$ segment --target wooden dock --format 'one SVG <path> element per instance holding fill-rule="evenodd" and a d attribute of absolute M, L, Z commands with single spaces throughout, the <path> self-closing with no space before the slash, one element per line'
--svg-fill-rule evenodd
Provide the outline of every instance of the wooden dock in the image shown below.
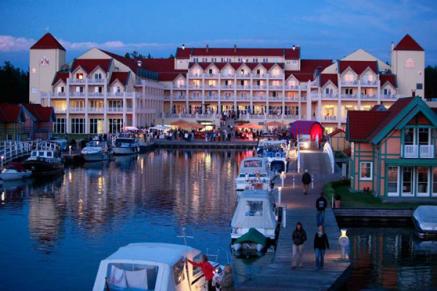
<path fill-rule="evenodd" d="M 197 140 L 192 141 L 174 140 L 167 140 L 161 139 L 163 140 L 155 140 L 154 142 L 157 148 L 173 148 L 196 149 L 220 149 L 243 150 L 251 150 L 256 149 L 257 141 L 223 141 L 217 142 L 211 141 L 207 141 L 209 142 Z"/>
<path fill-rule="evenodd" d="M 282 193 L 282 201 L 287 208 L 286 228 L 282 228 L 278 240 L 277 249 L 271 262 L 262 267 L 260 271 L 248 277 L 238 286 L 236 290 L 335 290 L 341 285 L 343 280 L 347 275 L 346 271 L 351 263 L 347 260 L 342 260 L 338 240 L 340 233 L 332 208 L 327 209 L 325 216 L 325 227 L 331 248 L 326 252 L 324 269 L 316 271 L 313 244 L 314 236 L 317 230 L 315 202 L 325 182 L 338 177 L 328 174 L 329 168 L 323 153 L 307 153 L 304 158 L 304 169 L 307 168 L 315 177 L 314 187 L 310 190 L 310 194 L 305 196 L 301 184 L 301 175 L 294 172 L 288 173 Z M 304 267 L 293 270 L 291 266 L 292 244 L 291 235 L 298 221 L 302 223 L 307 233 L 308 239 L 304 246 Z"/>

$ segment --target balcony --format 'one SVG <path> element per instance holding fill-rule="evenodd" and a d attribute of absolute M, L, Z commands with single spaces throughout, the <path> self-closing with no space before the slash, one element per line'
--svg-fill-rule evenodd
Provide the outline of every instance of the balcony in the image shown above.
<path fill-rule="evenodd" d="M 210 95 L 212 96 L 207 95 L 205 97 L 204 95 L 204 100 L 213 101 L 217 101 L 219 97 L 217 96 L 219 95 Z"/>
<path fill-rule="evenodd" d="M 251 87 L 248 85 L 239 85 L 238 84 L 237 89 L 242 90 L 250 90 Z"/>
<path fill-rule="evenodd" d="M 200 90 L 201 90 L 202 86 L 200 85 L 196 85 L 190 84 L 189 87 L 189 89 Z"/>
<path fill-rule="evenodd" d="M 173 90 L 186 90 L 187 86 L 185 85 L 175 85 L 174 87 L 173 85 Z"/>
<path fill-rule="evenodd" d="M 268 87 L 265 85 L 253 85 L 252 88 L 254 90 L 264 90 Z"/>
<path fill-rule="evenodd" d="M 324 116 L 322 116 L 322 120 L 326 122 L 337 122 L 337 118 L 336 116 L 326 115 Z"/>
<path fill-rule="evenodd" d="M 104 93 L 100 92 L 90 92 L 89 94 L 88 92 L 88 97 L 104 97 Z"/>
<path fill-rule="evenodd" d="M 288 90 L 297 90 L 295 91 L 299 90 L 299 86 L 297 85 L 287 85 L 283 87 L 285 88 L 283 89 Z"/>
<path fill-rule="evenodd" d="M 236 74 L 230 73 L 221 73 L 221 77 L 225 78 L 229 78 L 233 79 L 235 75 Z"/>
<path fill-rule="evenodd" d="M 250 73 L 246 73 L 242 74 L 243 73 L 239 73 L 235 75 L 237 76 L 235 77 L 240 78 L 250 78 Z"/>
<path fill-rule="evenodd" d="M 83 107 L 70 107 L 69 110 L 70 113 L 81 113 L 85 112 L 85 108 Z"/>
<path fill-rule="evenodd" d="M 69 78 L 68 81 L 69 84 L 74 85 L 85 85 L 86 81 L 86 79 L 79 79 L 73 78 Z"/>
<path fill-rule="evenodd" d="M 71 92 L 70 95 L 72 97 L 79 97 L 83 98 L 85 97 L 85 93 L 83 92 Z"/>
<path fill-rule="evenodd" d="M 171 98 L 169 99 L 180 101 L 184 101 L 186 100 L 186 96 L 182 95 L 174 95 L 169 97 Z"/>
<path fill-rule="evenodd" d="M 234 101 L 236 97 L 237 96 L 229 96 L 225 95 L 220 97 L 221 101 Z"/>
<path fill-rule="evenodd" d="M 342 100 L 355 100 L 357 99 L 357 95 L 355 94 L 342 94 L 341 97 Z"/>
<path fill-rule="evenodd" d="M 377 98 L 377 96 L 375 95 L 361 95 L 361 99 L 368 100 L 376 100 Z"/>
<path fill-rule="evenodd" d="M 86 79 L 89 85 L 90 84 L 105 84 L 107 80 L 105 79 L 95 79 L 89 78 L 91 79 Z"/>
<path fill-rule="evenodd" d="M 398 97 L 399 96 L 393 95 L 381 95 L 381 99 L 388 100 L 396 100 Z"/>
<path fill-rule="evenodd" d="M 270 79 L 282 79 L 284 78 L 284 74 L 274 74 L 276 75 L 271 74 L 267 74 Z"/>
<path fill-rule="evenodd" d="M 360 84 L 359 83 L 357 80 L 349 81 L 342 80 L 340 83 L 342 87 L 356 87 Z"/>
<path fill-rule="evenodd" d="M 338 99 L 338 95 L 336 94 L 324 94 L 321 96 L 322 100 L 336 100 Z"/>
<path fill-rule="evenodd" d="M 52 97 L 53 98 L 64 98 L 66 97 L 66 93 L 64 92 L 57 92 L 53 94 Z"/>
<path fill-rule="evenodd" d="M 402 152 L 402 157 L 405 158 L 434 158 L 435 156 L 434 149 L 434 145 L 403 145 Z"/>
<path fill-rule="evenodd" d="M 200 73 L 188 73 L 188 77 L 194 79 L 198 79 L 202 78 L 202 74 Z"/>
<path fill-rule="evenodd" d="M 235 86 L 233 85 L 221 85 L 220 89 L 221 88 L 223 90 L 234 90 Z"/>
<path fill-rule="evenodd" d="M 62 107 L 54 107 L 55 114 L 56 113 L 64 113 L 66 112 L 66 108 L 64 107 L 60 108 Z"/>
<path fill-rule="evenodd" d="M 211 73 L 207 73 L 203 74 L 204 77 L 208 79 L 215 79 L 219 77 L 219 74 L 218 73 L 214 74 L 214 73 L 209 74 Z"/>
<path fill-rule="evenodd" d="M 360 81 L 360 85 L 364 87 L 371 87 L 378 86 L 378 81 L 374 80 L 376 81 L 361 80 L 363 81 Z"/>
<path fill-rule="evenodd" d="M 89 107 L 88 110 L 89 113 L 104 113 L 104 108 L 102 107 Z"/>
<path fill-rule="evenodd" d="M 270 84 L 269 89 L 277 89 L 282 90 L 283 88 L 283 86 L 281 85 L 271 85 Z"/>
<path fill-rule="evenodd" d="M 265 96 L 253 96 L 252 99 L 254 101 L 260 101 L 265 102 L 267 97 Z"/>
<path fill-rule="evenodd" d="M 202 100 L 202 96 L 189 96 L 189 100 L 194 100 L 201 101 Z"/>

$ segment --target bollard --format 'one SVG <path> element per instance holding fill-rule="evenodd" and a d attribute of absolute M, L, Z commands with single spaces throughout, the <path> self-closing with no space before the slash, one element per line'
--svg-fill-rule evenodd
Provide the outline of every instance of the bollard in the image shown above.
<path fill-rule="evenodd" d="M 292 179 L 292 187 L 295 188 L 295 176 L 293 176 Z"/>

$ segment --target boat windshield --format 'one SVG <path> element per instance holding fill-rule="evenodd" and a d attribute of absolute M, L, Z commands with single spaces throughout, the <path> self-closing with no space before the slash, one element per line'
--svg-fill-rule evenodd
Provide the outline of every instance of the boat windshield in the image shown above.
<path fill-rule="evenodd" d="M 246 200 L 246 207 L 245 216 L 262 216 L 263 210 L 263 202 L 261 201 L 252 201 L 248 200 L 247 202 Z"/>
<path fill-rule="evenodd" d="M 248 168 L 261 167 L 262 167 L 262 160 L 248 160 L 243 162 L 243 166 Z"/>
<path fill-rule="evenodd" d="M 97 147 L 101 146 L 101 142 L 99 141 L 92 140 L 94 141 L 89 141 L 91 142 L 87 143 L 87 146 L 92 147 Z"/>
<path fill-rule="evenodd" d="M 192 277 L 195 278 L 195 276 L 201 272 L 201 268 L 197 266 L 197 267 L 193 265 L 192 273 Z M 193 261 L 197 263 L 201 262 L 202 260 L 202 255 L 203 257 L 202 253 L 197 254 L 199 255 L 194 256 Z"/>
<path fill-rule="evenodd" d="M 185 278 L 184 272 L 184 268 L 185 264 L 183 259 L 180 259 L 173 267 L 173 272 L 175 284 L 176 286 L 180 284 Z"/>
<path fill-rule="evenodd" d="M 109 290 L 122 291 L 150 291 L 155 289 L 159 267 L 158 266 L 141 264 L 115 263 L 112 263 L 108 265 L 106 281 Z"/>

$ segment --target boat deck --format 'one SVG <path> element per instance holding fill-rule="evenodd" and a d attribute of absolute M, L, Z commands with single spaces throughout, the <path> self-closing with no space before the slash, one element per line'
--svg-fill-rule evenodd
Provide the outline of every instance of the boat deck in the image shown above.
<path fill-rule="evenodd" d="M 324 270 L 317 271 L 315 267 L 315 261 L 313 247 L 313 239 L 317 230 L 315 202 L 319 195 L 324 184 L 328 181 L 337 177 L 326 172 L 329 168 L 324 160 L 326 156 L 322 153 L 304 153 L 303 169 L 307 168 L 311 174 L 315 173 L 315 180 L 314 187 L 310 189 L 309 195 L 304 196 L 301 184 L 301 175 L 294 172 L 288 173 L 285 182 L 285 186 L 282 192 L 282 204 L 287 206 L 286 228 L 282 228 L 278 240 L 277 249 L 271 262 L 265 266 L 256 274 L 247 279 L 238 286 L 237 290 L 325 290 L 334 289 L 340 285 L 350 264 L 348 260 L 342 260 L 338 240 L 340 233 L 332 208 L 327 209 L 325 215 L 325 228 L 331 248 L 326 252 Z M 298 220 L 302 223 L 307 235 L 308 239 L 304 246 L 303 267 L 295 270 L 291 268 L 292 241 L 291 236 Z M 293 187 L 293 176 L 295 182 Z"/>

